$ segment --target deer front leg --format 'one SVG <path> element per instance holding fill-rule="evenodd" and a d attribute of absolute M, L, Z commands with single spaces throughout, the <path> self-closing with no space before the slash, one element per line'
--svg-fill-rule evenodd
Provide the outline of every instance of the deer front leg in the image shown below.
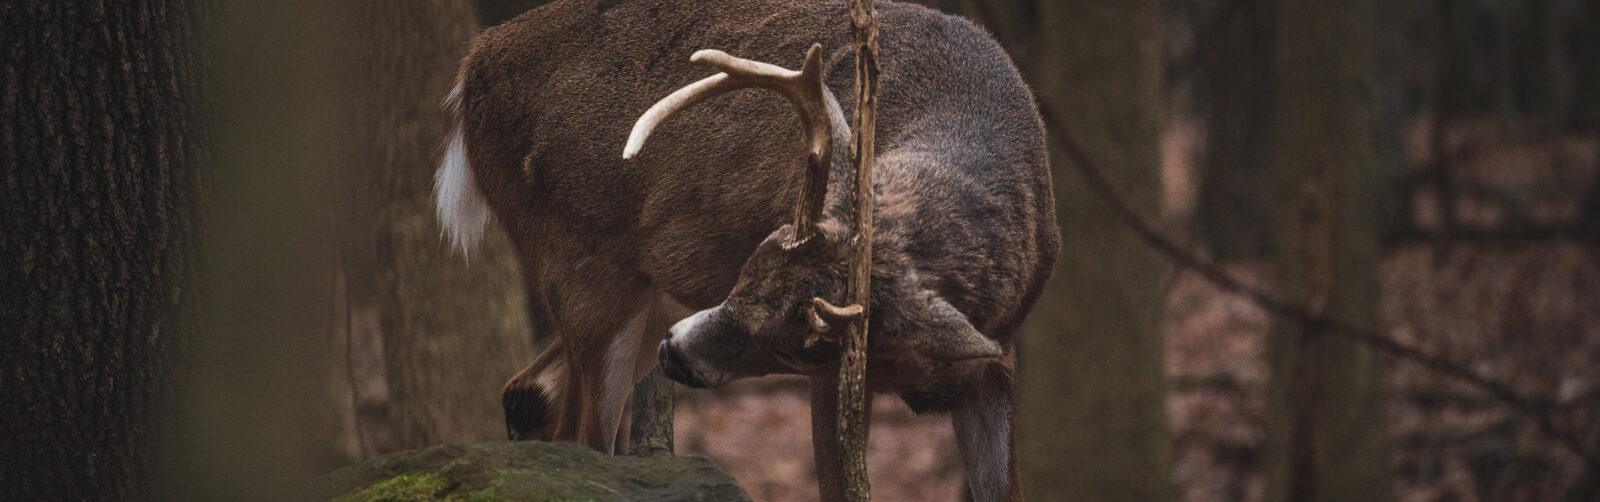
<path fill-rule="evenodd" d="M 997 362 L 978 372 L 978 378 L 958 400 L 951 416 L 973 501 L 979 502 L 1018 501 L 1022 500 L 1015 448 L 1015 384 L 1008 365 Z"/>
<path fill-rule="evenodd" d="M 811 409 L 814 461 L 816 467 L 820 500 L 824 502 L 844 502 L 844 478 L 841 449 L 838 434 L 838 379 L 830 377 L 816 377 L 811 379 Z M 869 392 L 865 395 L 863 423 L 870 430 L 873 394 Z"/>

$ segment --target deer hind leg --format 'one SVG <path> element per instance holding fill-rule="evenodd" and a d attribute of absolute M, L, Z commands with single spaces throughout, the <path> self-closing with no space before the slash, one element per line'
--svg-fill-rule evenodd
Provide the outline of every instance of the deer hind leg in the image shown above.
<path fill-rule="evenodd" d="M 557 315 L 566 362 L 567 374 L 566 384 L 561 391 L 559 411 L 551 440 L 586 444 L 599 452 L 613 453 L 616 422 L 625 406 L 627 375 L 617 376 L 614 368 L 621 362 L 632 363 L 631 358 L 620 358 L 614 354 L 613 347 L 630 342 L 641 335 L 649 311 L 636 289 L 628 288 L 623 291 L 591 291 L 580 296 L 597 299 L 633 298 L 621 305 L 593 303 L 582 308 L 567 309 Z"/>
<path fill-rule="evenodd" d="M 1015 449 L 1015 388 L 1011 366 L 1006 362 L 992 362 L 975 375 L 978 379 L 957 399 L 951 415 L 959 451 L 962 457 L 972 498 L 976 502 L 1013 501 L 1022 500 Z"/>
<path fill-rule="evenodd" d="M 625 453 L 628 433 L 626 417 L 634 386 L 655 366 L 655 348 L 673 322 L 687 314 L 687 310 L 641 280 L 608 282 L 621 285 L 603 289 L 567 288 L 555 304 L 564 307 L 554 316 L 565 347 L 566 367 L 570 369 L 560 401 L 561 412 L 552 436 L 555 441 L 581 442 L 605 453 Z M 619 309 L 617 299 L 628 299 Z M 601 280 L 589 284 L 608 284 Z"/>
<path fill-rule="evenodd" d="M 609 406 L 609 402 L 623 403 L 608 389 L 607 366 L 616 364 L 607 356 L 615 338 L 629 338 L 647 316 L 646 283 L 641 280 L 607 280 L 606 274 L 593 272 L 607 267 L 583 267 L 589 271 L 580 281 L 546 269 L 543 282 L 549 322 L 554 335 L 550 344 L 531 365 L 512 378 L 502 396 L 511 439 L 536 440 L 583 443 L 601 452 L 612 452 L 614 438 L 612 417 L 621 414 L 621 406 Z"/>
<path fill-rule="evenodd" d="M 552 440 L 553 417 L 552 412 L 567 385 L 567 357 L 558 335 L 535 359 L 532 363 L 512 377 L 503 388 L 502 401 L 508 438 L 512 440 Z"/>

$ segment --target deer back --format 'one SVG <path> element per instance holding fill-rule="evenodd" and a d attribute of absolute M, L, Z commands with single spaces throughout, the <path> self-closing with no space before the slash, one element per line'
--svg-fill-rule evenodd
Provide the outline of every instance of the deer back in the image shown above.
<path fill-rule="evenodd" d="M 846 110 L 853 108 L 853 53 L 845 3 L 836 1 L 562 0 L 534 10 L 480 35 L 461 71 L 463 124 L 481 189 L 497 217 L 520 244 L 548 258 L 599 257 L 641 271 L 682 304 L 697 310 L 716 304 L 737 280 L 740 265 L 762 238 L 789 219 L 800 187 L 804 148 L 799 120 L 780 96 L 758 90 L 740 91 L 688 108 L 657 129 L 640 157 L 624 161 L 621 152 L 635 118 L 664 95 L 715 72 L 688 60 L 695 51 L 714 47 L 736 56 L 796 68 L 812 43 L 822 43 L 826 82 Z M 1047 273 L 1057 245 L 1042 133 L 1030 94 L 1002 50 L 981 30 L 965 21 L 913 5 L 880 1 L 880 85 L 875 184 L 935 183 L 913 207 L 893 208 L 894 196 L 880 201 L 880 211 L 921 212 L 916 228 L 886 228 L 909 240 L 906 257 L 949 269 L 952 303 L 977 318 L 1000 322 L 1027 304 Z M 848 163 L 834 162 L 829 194 L 846 193 Z M 1013 286 L 1001 300 L 971 290 L 992 280 Z"/>

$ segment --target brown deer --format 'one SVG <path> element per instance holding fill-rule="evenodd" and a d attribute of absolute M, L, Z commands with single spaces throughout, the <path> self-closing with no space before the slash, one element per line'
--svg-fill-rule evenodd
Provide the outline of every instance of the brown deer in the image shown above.
<path fill-rule="evenodd" d="M 838 307 L 845 283 L 850 204 L 847 122 L 832 89 L 849 89 L 853 57 L 845 5 L 840 1 L 559 0 L 486 31 L 476 39 L 445 105 L 451 126 L 435 185 L 440 218 L 457 246 L 470 250 L 493 213 L 518 251 L 534 311 L 554 333 L 552 345 L 507 383 L 502 397 L 511 438 L 582 442 L 607 453 L 627 450 L 630 388 L 659 362 L 668 377 L 690 386 L 713 387 L 744 377 L 786 372 L 814 376 L 813 411 L 817 448 L 832 448 L 838 349 L 832 330 L 860 312 Z M 1029 91 L 1006 55 L 989 36 L 966 21 L 913 5 L 880 1 L 880 85 L 874 189 L 876 195 L 868 386 L 875 392 L 896 394 L 918 413 L 950 413 L 975 499 L 1019 499 L 1014 448 L 1014 334 L 1049 276 L 1059 245 L 1042 125 Z M 819 479 L 828 495 L 839 482 L 835 451 L 817 451 Z M 799 66 L 799 72 L 758 61 Z M 734 92 L 749 87 L 776 92 Z"/>

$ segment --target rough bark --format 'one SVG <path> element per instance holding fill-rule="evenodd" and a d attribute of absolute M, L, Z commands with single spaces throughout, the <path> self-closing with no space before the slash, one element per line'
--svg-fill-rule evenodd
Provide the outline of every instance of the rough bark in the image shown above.
<path fill-rule="evenodd" d="M 655 368 L 634 388 L 632 407 L 633 411 L 630 435 L 630 455 L 647 457 L 670 456 L 674 454 L 673 427 L 674 389 L 673 382 L 665 377 L 659 368 Z"/>
<path fill-rule="evenodd" d="M 1274 74 L 1275 119 L 1272 162 L 1274 263 L 1280 294 L 1321 314 L 1363 325 L 1376 325 L 1378 251 L 1373 202 L 1378 165 L 1373 138 L 1373 3 L 1369 0 L 1335 3 L 1306 0 L 1280 0 L 1276 8 L 1277 36 Z M 1272 377 L 1265 462 L 1266 501 L 1392 500 L 1381 361 L 1368 347 L 1322 334 L 1318 327 L 1280 318 L 1269 343 Z"/>
<path fill-rule="evenodd" d="M 842 462 L 838 461 L 843 455 L 839 439 L 839 394 L 840 386 L 837 379 L 825 377 L 811 378 L 810 387 L 812 441 L 817 473 L 819 500 L 826 502 L 837 502 L 846 500 L 846 479 Z M 863 407 L 863 421 L 870 424 L 873 394 L 865 393 Z M 864 431 L 870 433 L 870 427 Z"/>
<path fill-rule="evenodd" d="M 1166 424 L 1163 370 L 1161 260 L 1089 185 L 1056 143 L 1051 146 L 1057 218 L 1066 240 L 1052 279 L 1019 336 L 1020 374 L 1019 448 L 1024 492 L 1043 499 L 1102 500 L 1169 500 L 1169 442 Z M 1048 103 L 1083 147 L 1129 192 L 1132 203 L 1145 214 L 1157 214 L 1161 189 L 1158 154 L 1160 62 L 1159 3 L 1152 0 L 1097 0 L 1070 4 L 1040 2 L 1036 6 L 1037 37 L 1027 65 L 1040 101 Z"/>
<path fill-rule="evenodd" d="M 846 293 L 847 304 L 861 306 L 866 309 L 850 323 L 843 337 L 839 375 L 838 438 L 842 463 L 845 499 L 854 502 L 871 500 L 866 462 L 867 430 L 869 423 L 866 372 L 870 312 L 870 288 L 875 199 L 872 181 L 878 78 L 878 26 L 874 0 L 849 0 L 850 24 L 854 35 L 855 61 L 855 104 L 852 120 L 850 153 L 855 203 L 852 209 L 849 272 Z"/>
<path fill-rule="evenodd" d="M 466 0 L 370 0 L 355 3 L 353 67 L 359 92 L 355 101 L 357 157 L 341 173 L 342 208 L 337 222 L 343 297 L 334 299 L 345 316 L 336 320 L 336 343 L 349 345 L 352 382 L 363 455 L 449 442 L 469 442 L 505 438 L 498 390 L 534 354 L 521 278 L 510 245 L 495 226 L 483 243 L 464 257 L 450 249 L 435 218 L 431 194 L 435 154 L 444 126 L 439 104 L 451 87 L 460 59 L 477 27 L 473 2 Z"/>
<path fill-rule="evenodd" d="M 156 497 L 172 389 L 170 366 L 179 343 L 195 329 L 179 308 L 191 305 L 196 196 L 202 162 L 196 44 L 201 14 L 193 1 L 173 0 L 145 2 L 9 2 L 0 7 L 0 216 L 0 281 L 6 291 L 0 304 L 0 458 L 0 500 L 140 500 Z"/>

